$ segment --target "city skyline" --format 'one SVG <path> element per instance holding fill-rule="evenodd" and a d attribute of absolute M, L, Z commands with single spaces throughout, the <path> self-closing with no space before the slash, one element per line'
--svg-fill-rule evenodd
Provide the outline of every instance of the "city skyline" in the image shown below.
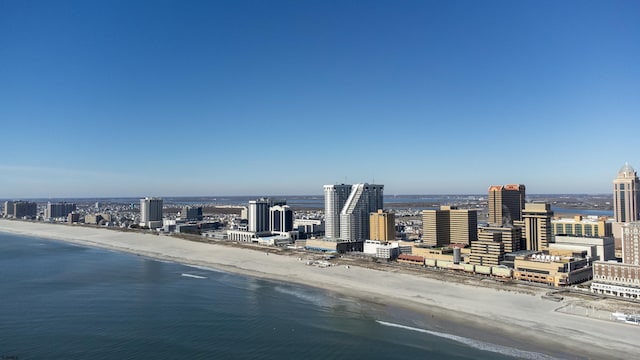
<path fill-rule="evenodd" d="M 640 159 L 618 149 L 635 149 L 640 128 L 640 67 L 640 3 L 635 1 L 495 2 L 429 2 L 425 1 L 315 2 L 252 1 L 191 3 L 139 1 L 123 2 L 0 2 L 0 80 L 0 119 L 5 151 L 0 160 L 0 198 L 42 198 L 171 196 L 322 195 L 322 184 L 383 183 L 387 194 L 483 194 L 493 184 L 525 184 L 530 194 L 610 194 L 614 174 L 625 162 L 640 167 Z M 263 155 L 278 154 L 278 163 Z"/>

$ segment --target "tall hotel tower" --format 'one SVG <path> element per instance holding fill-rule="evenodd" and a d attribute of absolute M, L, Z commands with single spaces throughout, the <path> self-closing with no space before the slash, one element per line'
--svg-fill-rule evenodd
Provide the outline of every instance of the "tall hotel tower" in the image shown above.
<path fill-rule="evenodd" d="M 383 185 L 378 185 L 363 183 L 351 185 L 324 185 L 325 199 L 325 236 L 329 238 L 353 241 L 364 240 L 369 237 L 370 225 L 370 213 L 383 208 Z"/>
<path fill-rule="evenodd" d="M 327 238 L 336 239 L 340 237 L 340 212 L 348 198 L 351 191 L 351 185 L 341 184 L 339 185 L 324 185 L 325 207 L 325 237 Z"/>
<path fill-rule="evenodd" d="M 269 231 L 269 225 L 270 207 L 274 205 L 272 200 L 269 198 L 259 198 L 261 199 L 253 200 L 249 201 L 248 218 L 248 230 L 251 232 L 262 232 Z"/>
<path fill-rule="evenodd" d="M 490 186 L 488 192 L 489 219 L 488 220 L 489 224 L 493 226 L 505 226 L 512 225 L 514 221 L 522 220 L 522 212 L 525 202 L 525 185 L 511 184 L 502 186 L 498 185 Z"/>
<path fill-rule="evenodd" d="M 614 212 L 615 222 L 620 223 L 626 223 L 639 220 L 638 211 L 639 198 L 640 192 L 638 192 L 639 188 L 639 179 L 635 170 L 626 162 L 625 165 L 620 169 L 616 178 L 613 182 L 614 188 Z"/>
<path fill-rule="evenodd" d="M 163 199 L 154 197 L 151 198 L 147 197 L 140 200 L 140 225 L 152 228 L 162 227 L 163 213 Z"/>
<path fill-rule="evenodd" d="M 552 236 L 551 219 L 554 213 L 550 210 L 550 205 L 546 203 L 526 203 L 522 214 L 525 225 L 525 249 L 527 250 L 542 251 L 543 249 L 547 249 Z"/>
<path fill-rule="evenodd" d="M 273 206 L 269 209 L 269 213 L 270 225 L 269 230 L 273 233 L 282 233 L 289 232 L 293 230 L 293 226 L 294 216 L 292 209 L 287 205 L 277 205 Z"/>

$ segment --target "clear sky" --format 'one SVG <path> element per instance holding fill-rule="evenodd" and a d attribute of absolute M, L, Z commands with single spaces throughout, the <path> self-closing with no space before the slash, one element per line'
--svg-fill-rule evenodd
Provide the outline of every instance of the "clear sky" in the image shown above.
<path fill-rule="evenodd" d="M 276 1 L 130 1 L 26 1 L 0 0 L 0 198 L 174 195 L 245 195 L 322 194 L 322 184 L 365 182 L 384 183 L 386 194 L 484 194 L 490 184 L 525 183 L 528 193 L 610 193 L 614 176 L 625 161 L 640 169 L 640 1 L 372 1 Z"/>

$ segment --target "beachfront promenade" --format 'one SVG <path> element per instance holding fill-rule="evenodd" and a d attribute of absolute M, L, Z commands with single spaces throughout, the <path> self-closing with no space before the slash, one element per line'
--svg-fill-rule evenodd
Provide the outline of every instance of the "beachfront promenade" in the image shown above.
<path fill-rule="evenodd" d="M 548 289 L 531 288 L 524 292 L 519 292 L 507 287 L 502 291 L 492 287 L 476 286 L 464 283 L 451 283 L 410 273 L 381 271 L 354 266 L 335 266 L 323 268 L 308 266 L 296 256 L 265 256 L 265 252 L 228 246 L 195 242 L 172 237 L 75 226 L 68 226 L 7 220 L 1 219 L 0 231 L 10 233 L 60 240 L 80 245 L 126 252 L 158 259 L 208 267 L 267 279 L 297 283 L 329 290 L 344 296 L 357 298 L 378 303 L 402 306 L 425 315 L 425 317 L 446 318 L 449 322 L 459 324 L 460 331 L 476 334 L 484 340 L 511 346 L 514 340 L 533 349 L 546 349 L 553 354 L 571 354 L 581 358 L 633 358 L 638 354 L 637 340 L 640 336 L 640 327 L 581 315 L 577 312 L 555 311 L 571 304 L 571 297 L 557 303 L 540 298 Z M 580 299 L 580 306 L 590 307 L 585 299 Z"/>

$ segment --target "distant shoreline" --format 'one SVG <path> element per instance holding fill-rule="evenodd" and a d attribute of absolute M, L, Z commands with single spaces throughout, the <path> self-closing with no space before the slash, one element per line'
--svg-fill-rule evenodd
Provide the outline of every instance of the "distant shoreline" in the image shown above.
<path fill-rule="evenodd" d="M 412 274 L 342 266 L 319 268 L 307 265 L 295 257 L 274 255 L 268 256 L 262 251 L 189 241 L 172 237 L 75 226 L 13 221 L 1 219 L 0 232 L 60 240 L 80 245 L 119 251 L 190 265 L 202 266 L 244 275 L 311 286 L 367 301 L 406 308 L 437 320 L 442 326 L 454 328 L 454 332 L 460 335 L 507 346 L 515 346 L 523 350 L 542 352 L 559 357 L 630 358 L 637 354 L 637 340 L 640 336 L 640 328 L 616 323 L 560 313 L 554 310 L 567 304 L 547 301 L 540 298 L 546 289 L 531 288 L 531 294 L 514 292 L 507 288 L 503 291 L 460 283 L 449 283 Z"/>

